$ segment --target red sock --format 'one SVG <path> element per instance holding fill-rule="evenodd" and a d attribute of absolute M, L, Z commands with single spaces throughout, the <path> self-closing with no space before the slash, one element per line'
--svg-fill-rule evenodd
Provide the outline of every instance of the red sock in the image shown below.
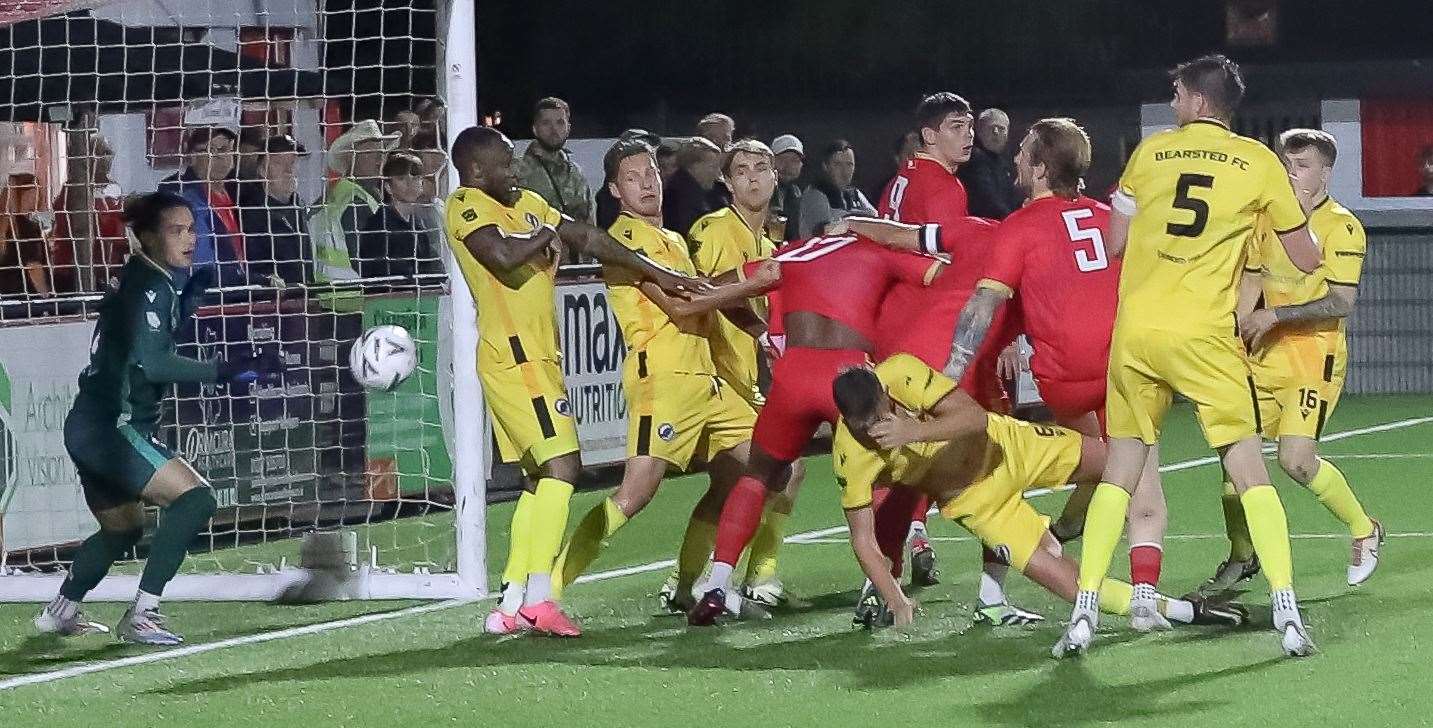
<path fill-rule="evenodd" d="M 752 539 L 761 521 L 767 489 L 759 480 L 750 476 L 743 476 L 738 481 L 726 499 L 718 522 L 713 561 L 735 566 L 742 552 Z"/>
<path fill-rule="evenodd" d="M 929 497 L 922 493 L 913 506 L 911 517 L 911 521 L 923 524 L 927 523 L 930 501 Z"/>
<path fill-rule="evenodd" d="M 1143 584 L 1157 586 L 1160 576 L 1162 561 L 1162 547 L 1152 543 L 1141 543 L 1130 547 L 1130 568 L 1131 582 L 1136 585 Z"/>
<path fill-rule="evenodd" d="M 878 498 L 872 497 L 875 508 L 875 536 L 881 551 L 892 563 L 892 575 L 898 577 L 902 575 L 906 541 L 909 530 L 912 503 L 921 496 L 911 488 L 897 487 L 888 487 L 877 490 L 885 492 Z"/>

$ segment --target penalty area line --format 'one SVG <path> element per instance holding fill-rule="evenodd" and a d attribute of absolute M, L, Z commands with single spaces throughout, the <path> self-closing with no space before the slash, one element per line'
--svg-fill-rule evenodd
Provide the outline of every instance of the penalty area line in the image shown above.
<path fill-rule="evenodd" d="M 0 691 L 53 682 L 111 670 L 147 665 L 220 650 L 299 637 L 441 611 L 482 602 L 492 597 L 481 599 L 457 599 L 301 626 L 248 635 L 103 661 L 83 663 L 56 670 L 15 676 L 0 680 Z M 585 575 L 578 579 L 577 583 L 590 583 L 667 569 L 674 565 L 674 560 L 663 560 Z M 1357 436 L 1406 428 L 1433 421 L 1433 416 L 1406 419 L 1335 433 L 1322 438 L 1321 442 L 1330 442 Z M 846 526 L 836 526 L 790 535 L 783 540 L 787 543 L 822 543 L 827 537 L 847 531 Z M 1212 456 L 1173 463 L 1160 467 L 1161 472 L 1177 471 L 1218 462 L 1218 458 Z M 1069 488 L 1027 491 L 1027 498 Z M 1303 537 L 1322 537 L 1318 533 Z"/>

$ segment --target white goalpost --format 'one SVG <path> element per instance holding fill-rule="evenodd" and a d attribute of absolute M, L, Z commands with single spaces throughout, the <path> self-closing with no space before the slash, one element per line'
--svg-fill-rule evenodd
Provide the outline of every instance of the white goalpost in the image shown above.
<path fill-rule="evenodd" d="M 69 0 L 49 3 L 44 16 L 0 19 L 0 140 L 0 212 L 19 222 L 6 232 L 19 254 L 0 261 L 0 602 L 43 602 L 54 598 L 76 545 L 97 528 L 63 444 L 63 423 L 85 363 L 98 306 L 132 243 L 116 225 L 118 199 L 167 186 L 208 206 L 210 252 L 222 275 L 179 342 L 180 355 L 207 358 L 245 348 L 277 351 L 288 367 L 278 385 L 174 385 L 166 398 L 155 439 L 192 464 L 213 486 L 220 511 L 163 595 L 168 600 L 476 599 L 488 594 L 485 529 L 491 434 L 476 373 L 477 310 L 444 240 L 442 201 L 459 182 L 445 151 L 458 131 L 478 123 L 474 0 L 420 0 L 376 12 L 325 0 L 261 0 L 251 3 Z M 348 346 L 368 327 L 392 323 L 407 328 L 419 344 L 419 370 L 391 392 L 364 391 L 347 372 Z M 148 538 L 86 597 L 91 601 L 129 601 L 137 588 Z M 204 140 L 231 136 L 239 147 L 227 178 L 216 173 L 218 152 L 190 149 L 198 128 Z M 146 507 L 149 523 L 163 514 Z"/>

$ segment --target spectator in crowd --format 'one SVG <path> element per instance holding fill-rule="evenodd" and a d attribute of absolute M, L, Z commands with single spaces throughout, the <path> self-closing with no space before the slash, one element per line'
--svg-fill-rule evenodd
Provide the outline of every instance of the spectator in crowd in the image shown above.
<path fill-rule="evenodd" d="M 5 188 L 3 211 L 0 211 L 0 262 L 0 294 L 9 299 L 30 299 L 53 294 L 47 258 L 47 246 L 40 220 L 40 191 L 35 175 L 27 173 L 10 174 Z M 20 318 L 29 315 L 29 306 L 6 305 L 0 308 L 0 318 Z"/>
<path fill-rule="evenodd" d="M 1420 155 L 1420 162 L 1419 169 L 1421 182 L 1419 188 L 1414 193 L 1415 196 L 1433 196 L 1433 144 L 1423 148 Z"/>
<path fill-rule="evenodd" d="M 264 146 L 269 136 L 267 127 L 261 126 L 246 126 L 241 129 L 238 140 L 236 169 L 233 178 L 235 184 L 230 184 L 229 191 L 231 195 L 237 198 L 238 191 L 237 183 L 259 179 L 259 167 L 264 151 Z"/>
<path fill-rule="evenodd" d="M 900 175 L 908 163 L 920 149 L 921 141 L 918 132 L 913 130 L 905 132 L 894 139 L 891 149 L 894 172 L 884 180 L 877 189 L 878 198 L 883 199 L 894 178 Z"/>
<path fill-rule="evenodd" d="M 396 148 L 401 149 L 410 149 L 414 147 L 414 139 L 423 128 L 423 120 L 417 111 L 399 106 L 396 110 L 390 112 L 385 129 L 388 134 L 398 134 Z"/>
<path fill-rule="evenodd" d="M 731 116 L 721 113 L 715 112 L 708 114 L 698 121 L 697 128 L 697 135 L 714 143 L 720 152 L 724 152 L 731 144 L 734 138 L 735 122 Z"/>
<path fill-rule="evenodd" d="M 966 187 L 971 215 L 1001 220 L 1022 205 L 1022 199 L 1015 186 L 1015 175 L 1012 157 L 1005 153 L 1009 138 L 1009 117 L 1005 112 L 995 108 L 983 110 L 976 120 L 975 145 L 969 161 L 962 165 L 957 174 Z"/>
<path fill-rule="evenodd" d="M 196 246 L 193 257 L 195 266 L 215 266 L 218 286 L 246 285 L 248 281 L 243 261 L 245 253 L 236 204 L 226 185 L 234 169 L 237 136 L 232 130 L 221 127 L 197 127 L 187 131 L 182 145 L 185 168 L 159 183 L 158 190 L 175 193 L 188 201 L 195 215 Z"/>
<path fill-rule="evenodd" d="M 534 191 L 554 208 L 575 220 L 592 222 L 591 192 L 581 170 L 565 147 L 571 130 L 569 105 L 560 98 L 548 97 L 537 101 L 532 128 L 534 138 L 515 165 L 519 186 Z"/>
<path fill-rule="evenodd" d="M 440 141 L 429 130 L 421 130 L 414 137 L 412 143 L 412 152 L 421 160 L 423 168 L 422 186 L 423 194 L 419 212 L 424 218 L 428 229 L 436 231 L 440 242 L 442 232 L 445 228 L 444 211 L 444 202 L 448 189 L 446 184 L 447 156 Z"/>
<path fill-rule="evenodd" d="M 697 219 L 726 205 L 729 201 L 728 192 L 723 185 L 718 184 L 721 174 L 722 147 L 705 137 L 700 136 L 692 138 L 679 149 L 677 157 L 678 170 L 664 189 L 663 213 L 664 227 L 673 230 L 689 230 Z"/>
<path fill-rule="evenodd" d="M 806 189 L 801 196 L 798 233 L 797 238 L 806 238 L 824 233 L 827 225 L 834 221 L 851 215 L 874 216 L 876 211 L 865 195 L 853 185 L 856 161 L 854 150 L 848 141 L 836 140 L 828 145 L 822 154 L 822 170 L 819 179 Z"/>
<path fill-rule="evenodd" d="M 117 277 L 129 251 L 122 211 L 123 204 L 118 186 L 110 177 L 114 157 L 112 147 L 102 135 L 90 132 L 82 135 L 72 149 L 79 151 L 68 158 L 65 186 L 54 202 L 56 213 L 55 233 L 50 246 L 50 258 L 53 266 L 55 290 L 62 293 L 106 291 L 110 279 Z"/>
<path fill-rule="evenodd" d="M 679 168 L 677 162 L 678 144 L 663 139 L 656 148 L 655 157 L 664 186 L 668 183 Z"/>
<path fill-rule="evenodd" d="M 257 283 L 281 287 L 312 282 L 310 244 L 307 229 L 307 205 L 297 198 L 297 161 L 308 152 L 290 135 L 268 137 L 262 149 L 256 179 L 240 183 L 239 201 L 250 279 Z"/>
<path fill-rule="evenodd" d="M 425 201 L 423 187 L 424 168 L 421 160 L 415 155 L 405 152 L 396 152 L 389 155 L 383 166 L 385 205 L 370 219 L 360 234 L 357 269 L 362 278 L 378 278 L 392 276 L 412 277 L 421 273 L 442 273 L 443 269 L 437 258 L 437 248 L 431 236 L 434 231 L 421 213 L 421 205 Z"/>
<path fill-rule="evenodd" d="M 595 220 L 596 226 L 604 230 L 610 227 L 620 213 L 620 206 L 618 201 L 609 191 L 609 180 L 604 178 L 604 182 L 595 194 Z M 664 143 L 660 136 L 644 129 L 632 128 L 623 131 L 618 137 L 618 141 L 640 140 L 654 149 L 660 149 Z"/>
<path fill-rule="evenodd" d="M 441 102 L 434 98 L 425 98 L 418 101 L 413 107 L 414 112 L 418 115 L 420 122 L 418 132 L 428 132 L 441 141 L 446 138 L 445 132 L 446 126 L 446 109 Z"/>
<path fill-rule="evenodd" d="M 771 209 L 771 216 L 784 224 L 784 234 L 780 238 L 786 240 L 795 239 L 799 226 L 800 203 L 802 190 L 798 183 L 802 173 L 804 164 L 804 146 L 799 138 L 791 134 L 785 134 L 775 138 L 771 146 L 777 178 L 777 185 L 773 194 Z"/>
<path fill-rule="evenodd" d="M 313 242 L 315 280 L 332 281 L 357 278 L 351 262 L 357 252 L 358 232 L 365 227 L 370 217 L 382 207 L 383 192 L 382 167 L 387 153 L 395 148 L 398 142 L 398 133 L 382 133 L 377 121 L 369 119 L 357 122 L 330 145 L 326 159 L 328 168 L 340 177 L 329 189 L 323 206 L 309 220 L 309 231 Z"/>

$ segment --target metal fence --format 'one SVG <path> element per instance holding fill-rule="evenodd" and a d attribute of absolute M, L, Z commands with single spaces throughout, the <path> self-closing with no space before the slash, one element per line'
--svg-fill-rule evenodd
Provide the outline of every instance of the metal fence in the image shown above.
<path fill-rule="evenodd" d="M 1412 224 L 1380 222 L 1376 214 L 1360 214 L 1368 234 L 1368 250 L 1357 304 L 1348 327 L 1350 358 L 1346 392 L 1360 394 L 1433 393 L 1433 220 L 1426 219 Z"/>

